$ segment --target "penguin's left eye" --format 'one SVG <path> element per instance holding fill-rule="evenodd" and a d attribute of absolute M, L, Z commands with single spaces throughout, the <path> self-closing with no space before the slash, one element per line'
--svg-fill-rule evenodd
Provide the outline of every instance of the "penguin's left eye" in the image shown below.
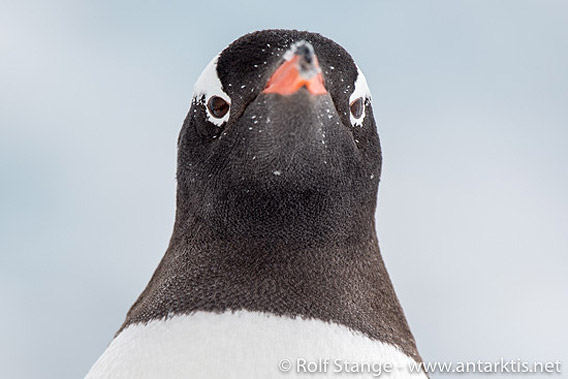
<path fill-rule="evenodd" d="M 364 108 L 364 101 L 362 97 L 360 97 L 350 103 L 350 111 L 352 115 L 355 119 L 359 119 L 362 116 Z"/>
<path fill-rule="evenodd" d="M 208 109 L 212 116 L 216 118 L 221 118 L 226 115 L 230 107 L 229 103 L 220 97 L 216 96 L 212 96 L 209 100 L 207 104 Z"/>

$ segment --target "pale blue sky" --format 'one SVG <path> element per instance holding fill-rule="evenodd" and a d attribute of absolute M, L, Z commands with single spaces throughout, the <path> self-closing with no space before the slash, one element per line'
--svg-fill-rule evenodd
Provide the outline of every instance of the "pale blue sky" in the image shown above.
<path fill-rule="evenodd" d="M 375 99 L 373 105 L 383 146 L 384 170 L 379 194 L 378 231 L 383 255 L 424 359 L 431 361 L 497 360 L 502 357 L 535 360 L 567 359 L 568 219 L 568 2 L 535 0 L 313 2 L 145 1 L 23 1 L 0 2 L 0 333 L 0 376 L 8 378 L 75 378 L 84 375 L 112 338 L 133 301 L 145 286 L 167 246 L 174 215 L 176 137 L 190 103 L 193 84 L 205 64 L 228 43 L 246 32 L 268 28 L 297 28 L 320 32 L 344 45 L 364 71 Z"/>

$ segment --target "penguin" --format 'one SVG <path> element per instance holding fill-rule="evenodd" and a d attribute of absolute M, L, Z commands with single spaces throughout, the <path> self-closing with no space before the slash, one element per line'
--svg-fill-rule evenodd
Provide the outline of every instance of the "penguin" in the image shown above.
<path fill-rule="evenodd" d="M 304 377 L 313 373 L 323 376 L 358 373 L 362 377 L 377 377 L 377 368 L 385 378 L 425 378 L 416 344 L 380 254 L 374 219 L 382 160 L 381 147 L 372 108 L 372 97 L 365 77 L 345 48 L 317 33 L 292 30 L 265 30 L 244 35 L 230 44 L 208 64 L 196 82 L 190 109 L 178 138 L 176 216 L 170 244 L 148 284 L 129 311 L 113 340 L 88 373 L 86 378 L 259 378 Z"/>

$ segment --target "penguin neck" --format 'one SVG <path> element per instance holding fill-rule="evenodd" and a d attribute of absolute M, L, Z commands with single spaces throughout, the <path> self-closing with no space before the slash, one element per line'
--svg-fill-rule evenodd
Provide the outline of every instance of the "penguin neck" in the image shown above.
<path fill-rule="evenodd" d="M 374 199 L 367 202 L 353 202 L 352 198 L 331 193 L 310 196 L 304 193 L 299 197 L 291 191 L 290 198 L 280 197 L 281 202 L 269 202 L 261 196 L 253 196 L 254 201 L 236 200 L 215 202 L 210 196 L 206 201 L 194 202 L 202 193 L 189 198 L 179 191 L 175 226 L 170 246 L 147 287 L 130 310 L 121 330 L 131 324 L 181 314 L 191 314 L 196 311 L 219 312 L 242 310 L 266 313 L 294 318 L 300 316 L 344 325 L 371 338 L 400 347 L 407 355 L 420 360 L 413 339 L 380 254 L 374 226 Z M 355 213 L 348 209 L 359 209 Z"/>
<path fill-rule="evenodd" d="M 297 190 L 274 192 L 258 192 L 245 196 L 234 194 L 220 198 L 204 196 L 202 201 L 195 201 L 195 195 L 189 196 L 183 191 L 178 189 L 176 218 L 171 245 L 208 244 L 212 241 L 219 242 L 244 249 L 249 249 L 253 246 L 268 246 L 271 250 L 282 249 L 341 248 L 341 246 L 369 246 L 368 241 L 376 241 L 374 214 L 376 203 L 374 196 L 365 202 L 360 199 L 353 199 L 343 193 L 328 191 L 301 191 Z"/>

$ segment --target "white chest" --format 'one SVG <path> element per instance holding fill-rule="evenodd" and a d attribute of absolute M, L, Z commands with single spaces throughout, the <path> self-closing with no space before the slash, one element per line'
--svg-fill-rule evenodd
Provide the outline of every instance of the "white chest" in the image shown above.
<path fill-rule="evenodd" d="M 392 345 L 374 341 L 343 326 L 316 320 L 295 319 L 254 312 L 240 311 L 219 314 L 204 312 L 178 316 L 165 320 L 158 320 L 143 324 L 130 325 L 115 338 L 89 372 L 87 378 L 256 378 L 330 377 L 376 378 L 379 370 L 382 378 L 426 378 L 423 373 L 410 373 L 408 366 L 415 364 L 414 360 Z M 385 362 L 393 366 L 389 373 Z"/>

